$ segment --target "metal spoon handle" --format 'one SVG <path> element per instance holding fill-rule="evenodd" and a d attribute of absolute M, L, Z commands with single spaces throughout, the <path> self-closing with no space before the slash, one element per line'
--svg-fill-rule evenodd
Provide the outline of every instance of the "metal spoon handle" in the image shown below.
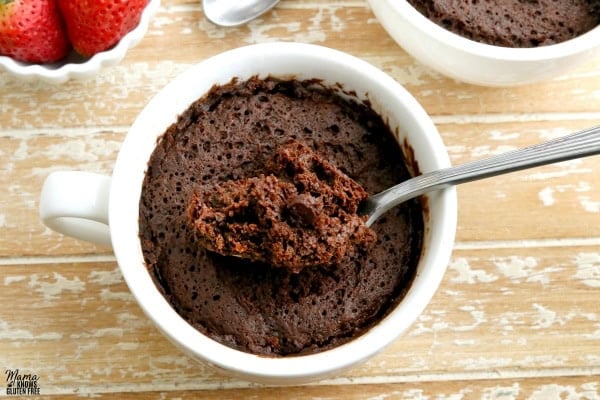
<path fill-rule="evenodd" d="M 567 160 L 600 154 L 600 125 L 546 142 L 516 150 L 488 158 L 470 162 L 457 166 L 430 172 L 410 179 L 372 196 L 367 199 L 360 212 L 369 216 L 367 225 L 371 225 L 379 216 L 395 206 L 410 199 L 431 191 L 462 183 L 534 167 Z"/>

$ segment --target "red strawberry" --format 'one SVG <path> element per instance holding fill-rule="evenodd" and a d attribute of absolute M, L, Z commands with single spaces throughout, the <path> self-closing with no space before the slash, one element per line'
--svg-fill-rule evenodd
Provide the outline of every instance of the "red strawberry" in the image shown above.
<path fill-rule="evenodd" d="M 65 56 L 70 49 L 55 0 L 0 0 L 0 54 L 9 56 L 19 61 L 35 63 L 45 63 L 57 61 Z"/>
<path fill-rule="evenodd" d="M 149 0 L 57 0 L 66 24 L 68 36 L 75 50 L 83 56 L 90 56 L 113 47 L 116 43 L 139 23 L 141 13 Z"/>

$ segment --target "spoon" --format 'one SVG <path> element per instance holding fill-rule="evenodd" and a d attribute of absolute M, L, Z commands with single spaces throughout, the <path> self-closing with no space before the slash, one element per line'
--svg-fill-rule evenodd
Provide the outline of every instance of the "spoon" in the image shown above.
<path fill-rule="evenodd" d="M 366 225 L 370 226 L 384 213 L 398 204 L 428 192 L 463 183 L 534 167 L 577 158 L 600 154 L 600 126 L 591 128 L 549 141 L 488 158 L 470 162 L 460 165 L 430 172 L 417 176 L 369 197 L 362 203 L 359 211 L 359 215 L 368 215 Z"/>
<path fill-rule="evenodd" d="M 202 0 L 202 4 L 205 17 L 216 25 L 230 27 L 244 24 L 256 18 L 274 7 L 280 0 Z"/>

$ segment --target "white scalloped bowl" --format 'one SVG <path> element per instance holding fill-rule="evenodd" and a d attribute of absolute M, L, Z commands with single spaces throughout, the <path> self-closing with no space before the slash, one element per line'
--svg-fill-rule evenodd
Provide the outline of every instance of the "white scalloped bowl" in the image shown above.
<path fill-rule="evenodd" d="M 62 83 L 70 79 L 89 79 L 105 67 L 115 65 L 123 59 L 127 51 L 139 43 L 146 33 L 151 19 L 157 11 L 161 0 L 150 0 L 143 11 L 138 25 L 128 33 L 111 49 L 98 53 L 87 59 L 78 55 L 73 51 L 64 59 L 58 62 L 49 64 L 33 64 L 16 61 L 6 56 L 0 56 L 0 67 L 17 78 L 30 81 L 39 80 L 50 83 Z"/>

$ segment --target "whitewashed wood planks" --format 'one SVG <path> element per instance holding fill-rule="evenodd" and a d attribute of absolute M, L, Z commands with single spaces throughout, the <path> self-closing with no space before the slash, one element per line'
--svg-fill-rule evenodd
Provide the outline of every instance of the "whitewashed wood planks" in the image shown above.
<path fill-rule="evenodd" d="M 305 387 L 287 388 L 259 388 L 221 375 L 183 355 L 159 334 L 139 309 L 123 281 L 109 249 L 66 238 L 46 230 L 37 218 L 37 203 L 42 181 L 51 170 L 80 169 L 109 174 L 129 125 L 151 96 L 188 66 L 218 52 L 242 45 L 273 40 L 294 40 L 332 46 L 358 56 L 382 68 L 410 90 L 431 115 L 443 137 L 453 163 L 460 163 L 535 143 L 600 123 L 600 60 L 592 61 L 561 78 L 519 88 L 482 88 L 448 80 L 416 62 L 390 40 L 363 1 L 334 2 L 283 0 L 275 11 L 244 27 L 223 30 L 204 21 L 198 1 L 164 1 L 145 39 L 117 66 L 106 69 L 92 80 L 55 85 L 19 82 L 0 71 L 0 264 L 0 366 L 39 373 L 43 396 L 91 395 L 103 398 L 212 398 L 441 399 L 600 399 L 600 311 L 597 300 L 600 278 L 600 157 L 582 159 L 459 186 L 459 223 L 455 250 L 440 290 L 419 320 L 391 347 L 367 363 L 329 380 Z"/>

